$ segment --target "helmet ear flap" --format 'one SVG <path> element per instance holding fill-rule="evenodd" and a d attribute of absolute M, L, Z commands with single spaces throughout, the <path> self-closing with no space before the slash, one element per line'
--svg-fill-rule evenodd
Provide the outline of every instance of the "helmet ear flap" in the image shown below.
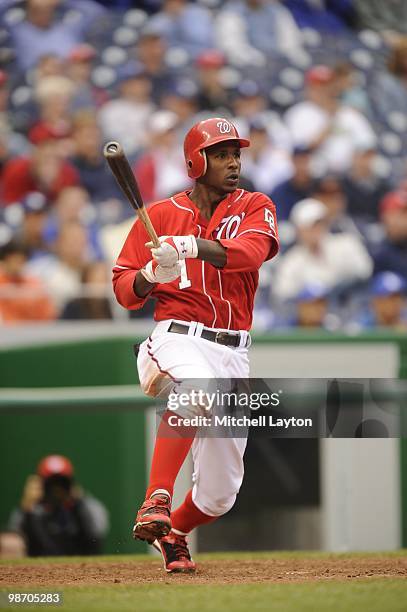
<path fill-rule="evenodd" d="M 191 178 L 195 179 L 199 178 L 205 174 L 207 169 L 207 158 L 204 150 L 198 151 L 200 150 L 194 152 L 194 153 L 191 157 L 187 162 L 188 170 L 188 174 Z"/>

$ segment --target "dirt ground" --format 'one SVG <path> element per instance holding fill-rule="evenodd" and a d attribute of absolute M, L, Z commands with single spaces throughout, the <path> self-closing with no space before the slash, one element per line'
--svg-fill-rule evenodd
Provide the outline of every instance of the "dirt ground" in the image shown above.
<path fill-rule="evenodd" d="M 225 560 L 217 559 L 200 561 L 196 575 L 167 575 L 163 569 L 160 561 L 112 561 L 90 562 L 54 563 L 40 562 L 36 565 L 30 564 L 0 564 L 0 587 L 19 586 L 79 586 L 118 583 L 122 584 L 173 583 L 218 584 L 276 582 L 298 582 L 336 580 L 354 580 L 364 578 L 407 578 L 407 557 L 376 556 L 372 557 L 335 556 L 322 558 L 269 558 Z"/>

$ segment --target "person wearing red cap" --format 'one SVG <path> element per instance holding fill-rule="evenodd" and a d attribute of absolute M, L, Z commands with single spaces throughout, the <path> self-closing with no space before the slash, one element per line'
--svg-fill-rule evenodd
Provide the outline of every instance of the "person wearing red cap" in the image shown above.
<path fill-rule="evenodd" d="M 9 521 L 9 528 L 22 534 L 26 540 L 28 556 L 88 555 L 100 553 L 103 540 L 108 528 L 108 514 L 102 503 L 84 492 L 75 482 L 72 462 L 65 456 L 55 454 L 44 457 L 37 466 L 37 473 L 28 477 L 25 484 L 19 508 L 13 511 Z"/>
<path fill-rule="evenodd" d="M 149 206 L 151 220 L 160 238 L 160 246 L 154 248 L 141 222 L 135 221 L 113 269 L 113 283 L 117 301 L 127 309 L 140 309 L 150 296 L 157 299 L 154 318 L 158 323 L 149 338 L 140 345 L 137 362 L 141 386 L 146 394 L 155 396 L 168 393 L 176 380 L 182 389 L 186 378 L 213 379 L 220 376 L 227 380 L 249 377 L 248 348 L 251 342 L 249 332 L 252 322 L 254 297 L 258 284 L 260 266 L 277 254 L 279 247 L 275 206 L 267 196 L 259 192 L 251 193 L 239 188 L 241 149 L 250 145 L 249 141 L 240 137 L 235 126 L 227 119 L 219 117 L 200 121 L 189 130 L 183 143 L 188 176 L 195 181 L 193 187 Z M 170 411 L 165 412 L 159 427 L 145 499 L 137 515 L 133 531 L 134 537 L 152 543 L 162 554 L 166 572 L 192 572 L 196 570 L 188 549 L 186 536 L 194 527 L 212 522 L 230 510 L 234 503 L 243 478 L 243 456 L 246 445 L 246 436 L 224 438 L 196 436 L 197 428 L 183 419 L 189 415 L 200 416 L 202 407 L 191 403 L 179 412 L 180 423 L 172 423 Z M 194 463 L 194 485 L 179 508 L 171 513 L 171 501 L 175 480 L 191 447 Z"/>
<path fill-rule="evenodd" d="M 95 58 L 98 56 L 95 48 L 88 44 L 81 44 L 73 48 L 67 59 L 67 73 L 75 88 L 71 106 L 72 112 L 81 109 L 99 108 L 108 101 L 109 97 L 107 91 L 93 85 L 91 75 Z"/>
<path fill-rule="evenodd" d="M 226 60 L 223 54 L 216 50 L 208 50 L 201 53 L 197 58 L 195 63 L 197 70 L 197 81 L 199 89 L 197 100 L 200 110 L 222 113 L 230 109 L 230 102 L 228 93 L 222 82 L 222 70 L 225 66 Z"/>

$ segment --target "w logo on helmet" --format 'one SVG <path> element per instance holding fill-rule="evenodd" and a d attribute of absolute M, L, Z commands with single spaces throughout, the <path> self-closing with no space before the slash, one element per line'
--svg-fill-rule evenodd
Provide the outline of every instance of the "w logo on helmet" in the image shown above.
<path fill-rule="evenodd" d="M 223 134 L 230 133 L 232 129 L 232 125 L 229 122 L 225 121 L 220 121 L 216 124 L 221 134 Z"/>

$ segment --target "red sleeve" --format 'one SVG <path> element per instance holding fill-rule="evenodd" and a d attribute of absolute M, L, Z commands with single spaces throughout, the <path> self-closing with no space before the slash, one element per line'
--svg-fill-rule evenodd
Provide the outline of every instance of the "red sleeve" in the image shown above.
<path fill-rule="evenodd" d="M 138 297 L 134 292 L 133 286 L 137 272 L 146 265 L 147 262 L 151 260 L 151 251 L 144 246 L 150 239 L 142 223 L 137 219 L 131 229 L 117 260 L 116 264 L 113 268 L 113 288 L 117 300 L 124 308 L 136 310 L 142 307 L 148 298 L 150 294 L 142 298 Z M 159 225 L 157 215 L 153 209 L 149 211 L 150 217 L 158 233 Z"/>
<path fill-rule="evenodd" d="M 227 250 L 227 262 L 223 269 L 226 272 L 248 272 L 258 270 L 265 261 L 271 259 L 278 253 L 279 245 L 276 212 L 273 202 L 263 194 L 255 194 L 255 198 L 249 202 L 248 209 L 235 237 L 230 239 L 220 239 L 219 241 Z"/>
<path fill-rule="evenodd" d="M 35 189 L 35 184 L 30 174 L 29 167 L 29 161 L 25 158 L 17 158 L 9 161 L 4 168 L 2 182 L 2 199 L 5 205 L 21 200 L 27 193 Z"/>

